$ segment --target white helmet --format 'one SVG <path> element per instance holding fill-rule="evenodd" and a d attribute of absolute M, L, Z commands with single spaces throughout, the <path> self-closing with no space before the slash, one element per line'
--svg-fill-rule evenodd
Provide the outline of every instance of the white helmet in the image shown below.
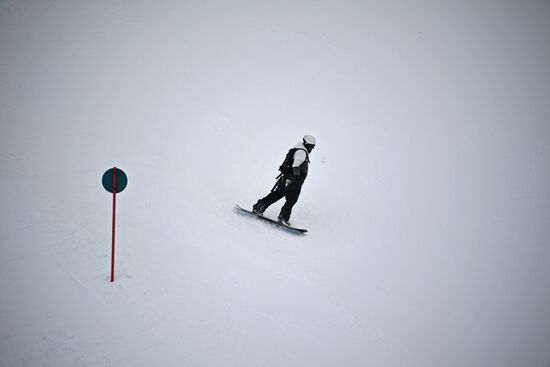
<path fill-rule="evenodd" d="M 303 143 L 306 149 L 309 153 L 311 153 L 316 143 L 316 139 L 311 135 L 305 135 L 303 138 Z"/>
<path fill-rule="evenodd" d="M 305 145 L 306 144 L 314 146 L 316 145 L 316 138 L 311 135 L 306 135 L 303 137 L 303 141 Z"/>

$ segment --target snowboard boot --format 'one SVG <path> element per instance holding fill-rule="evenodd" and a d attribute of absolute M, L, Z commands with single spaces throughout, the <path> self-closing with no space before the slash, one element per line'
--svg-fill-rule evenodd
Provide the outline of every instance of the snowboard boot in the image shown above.
<path fill-rule="evenodd" d="M 290 220 L 285 218 L 281 215 L 278 216 L 278 220 L 281 224 L 282 223 L 288 226 L 291 226 L 290 222 L 288 221 Z"/>
<path fill-rule="evenodd" d="M 252 210 L 255 214 L 262 215 L 266 209 L 266 207 L 264 203 L 260 200 L 259 199 L 255 205 L 254 203 Z"/>

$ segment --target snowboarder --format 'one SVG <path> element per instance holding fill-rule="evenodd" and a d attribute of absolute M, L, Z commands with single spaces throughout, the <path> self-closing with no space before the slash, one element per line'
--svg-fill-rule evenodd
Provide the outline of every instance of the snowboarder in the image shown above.
<path fill-rule="evenodd" d="M 310 135 L 305 135 L 302 140 L 289 150 L 283 163 L 279 168 L 280 173 L 277 177 L 277 182 L 269 194 L 263 198 L 258 200 L 253 206 L 253 212 L 260 215 L 271 205 L 285 196 L 286 201 L 282 208 L 278 217 L 279 221 L 290 226 L 289 219 L 291 214 L 292 208 L 299 198 L 302 186 L 308 174 L 309 156 L 316 144 L 316 139 Z"/>

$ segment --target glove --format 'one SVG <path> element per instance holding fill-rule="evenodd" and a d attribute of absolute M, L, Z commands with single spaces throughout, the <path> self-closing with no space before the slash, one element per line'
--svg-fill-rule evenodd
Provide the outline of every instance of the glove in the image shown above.
<path fill-rule="evenodd" d="M 285 180 L 285 187 L 287 187 L 293 184 L 296 180 L 296 178 L 294 177 L 290 177 Z"/>

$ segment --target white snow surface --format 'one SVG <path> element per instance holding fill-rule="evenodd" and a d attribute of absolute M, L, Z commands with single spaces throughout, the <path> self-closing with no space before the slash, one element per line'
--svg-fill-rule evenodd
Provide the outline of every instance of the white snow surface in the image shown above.
<path fill-rule="evenodd" d="M 549 1 L 246 1 L 143 1 L 1 0 L 0 11 L 0 366 L 291 366 L 546 367 L 550 365 L 550 5 Z M 304 134 L 313 134 L 319 142 L 311 157 L 310 173 L 291 219 L 294 224 L 310 231 L 299 237 L 233 211 L 234 203 L 249 207 L 270 189 L 286 151 Z M 128 187 L 117 196 L 116 281 L 110 284 L 111 196 L 101 186 L 101 175 L 115 164 L 128 174 Z M 271 218 L 277 216 L 281 201 L 266 211 Z"/>

